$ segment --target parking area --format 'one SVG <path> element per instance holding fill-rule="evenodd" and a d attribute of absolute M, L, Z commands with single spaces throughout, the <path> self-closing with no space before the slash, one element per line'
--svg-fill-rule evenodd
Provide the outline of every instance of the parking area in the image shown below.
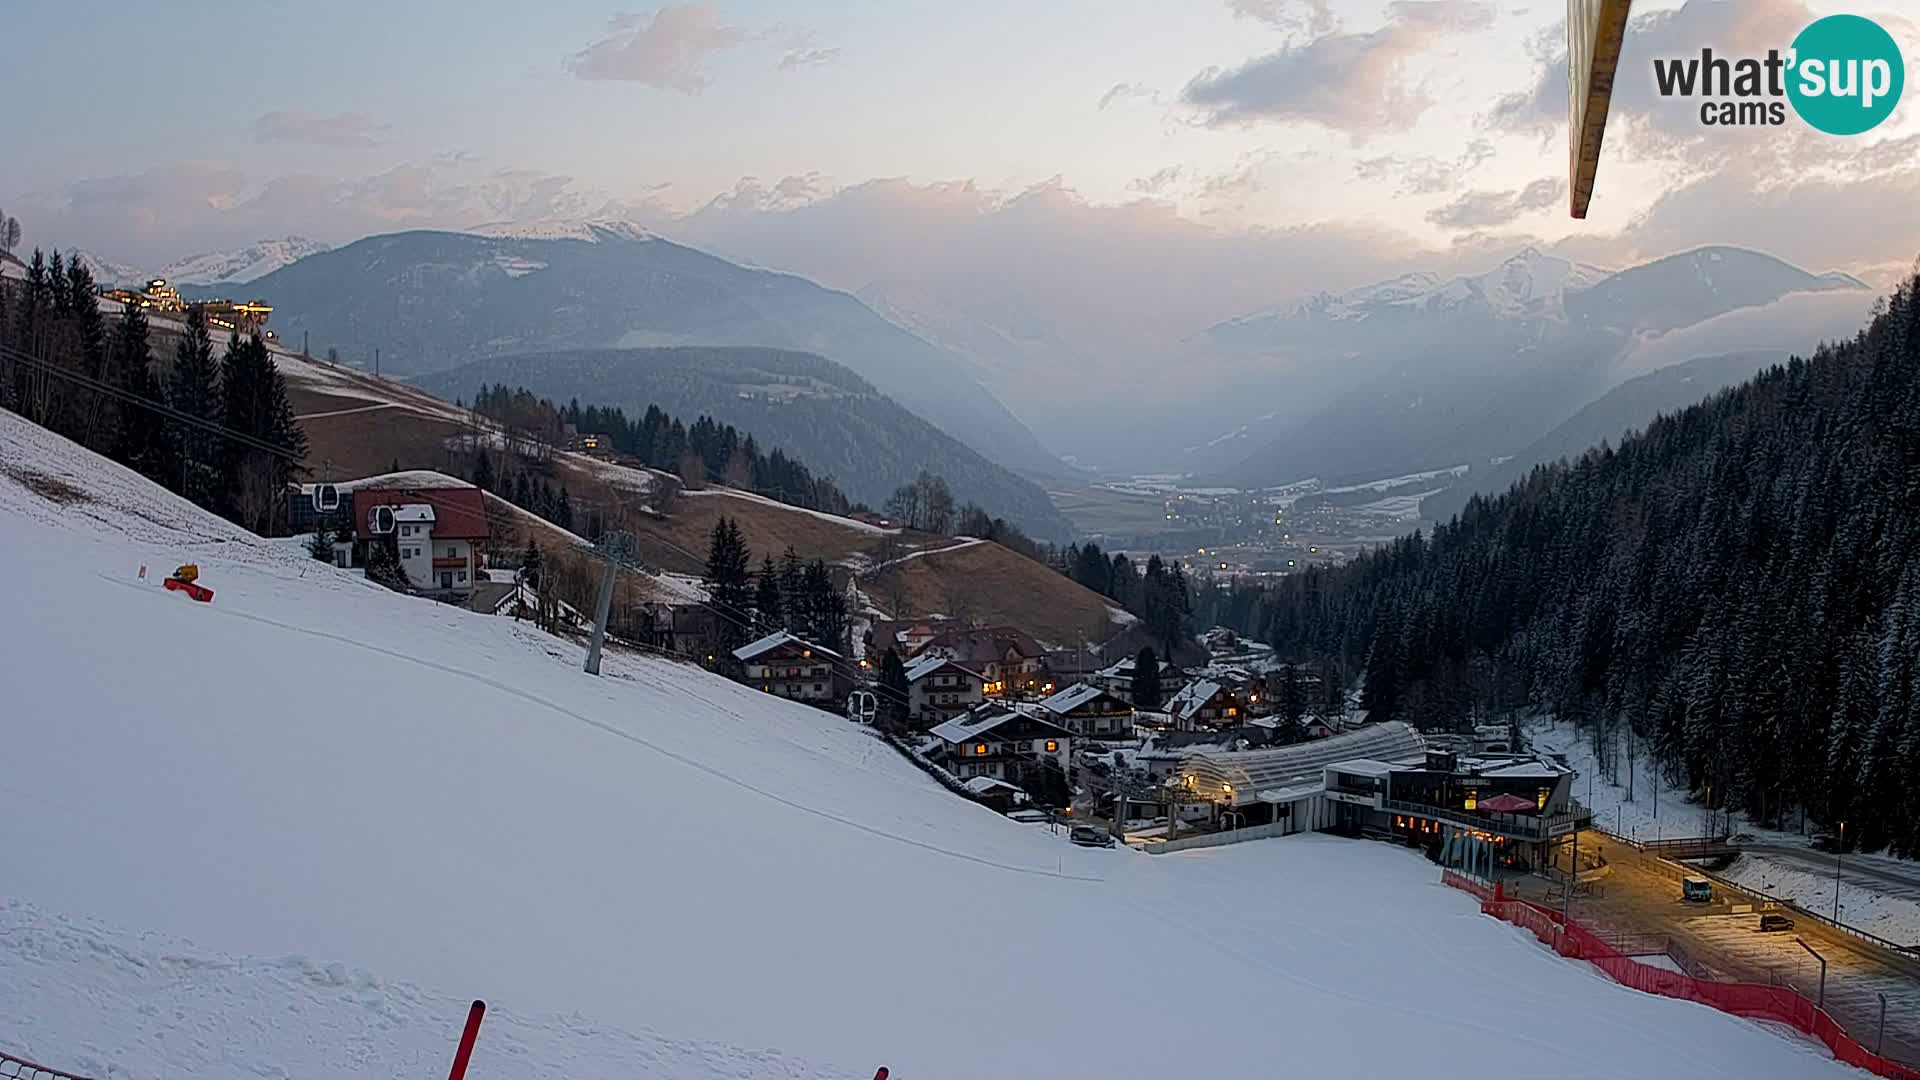
<path fill-rule="evenodd" d="M 1814 1001 L 1820 994 L 1820 964 L 1799 942 L 1803 942 L 1827 961 L 1825 1001 L 1828 1012 L 1862 1043 L 1872 1049 L 1880 1035 L 1881 995 L 1885 995 L 1885 1054 L 1907 1063 L 1920 1063 L 1920 960 L 1894 954 L 1809 919 L 1799 917 L 1791 931 L 1760 932 L 1761 906 L 1717 887 L 1712 903 L 1688 903 L 1681 899 L 1680 879 L 1686 871 L 1590 832 L 1580 836 L 1581 849 L 1605 855 L 1609 869 L 1604 877 L 1574 894 L 1571 917 L 1602 935 L 1667 938 L 1694 968 L 1693 974 L 1722 981 L 1789 985 Z M 1512 894 L 1559 909 L 1567 903 L 1561 887 L 1536 877 L 1516 877 L 1505 882 Z"/>

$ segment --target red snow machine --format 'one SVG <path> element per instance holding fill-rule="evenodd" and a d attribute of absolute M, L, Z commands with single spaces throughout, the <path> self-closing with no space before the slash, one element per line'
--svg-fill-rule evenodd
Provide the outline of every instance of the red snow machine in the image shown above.
<path fill-rule="evenodd" d="M 163 581 L 167 590 L 184 592 L 193 599 L 202 602 L 211 602 L 214 595 L 213 590 L 197 583 L 199 572 L 196 564 L 186 564 L 179 567 Z"/>

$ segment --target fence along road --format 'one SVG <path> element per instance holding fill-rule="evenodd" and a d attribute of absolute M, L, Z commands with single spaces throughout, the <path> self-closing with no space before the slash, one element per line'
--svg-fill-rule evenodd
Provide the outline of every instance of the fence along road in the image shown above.
<path fill-rule="evenodd" d="M 1717 883 L 1712 905 L 1687 904 L 1680 899 L 1680 878 L 1695 871 L 1641 852 L 1629 844 L 1589 829 L 1579 836 L 1580 851 L 1600 853 L 1608 862 L 1610 874 L 1573 898 L 1573 918 L 1604 935 L 1662 935 L 1672 938 L 1701 971 L 1695 973 L 1719 981 L 1790 985 L 1810 1000 L 1819 999 L 1820 967 L 1794 940 L 1803 939 L 1828 961 L 1824 1008 L 1858 1041 L 1871 1050 L 1877 1043 L 1881 993 L 1887 997 L 1884 1055 L 1910 1065 L 1920 1065 L 1920 962 L 1795 912 L 1787 912 L 1797 923 L 1791 932 L 1759 933 L 1758 912 L 1768 907 Z M 1559 910 L 1565 902 L 1560 885 L 1537 877 L 1506 878 L 1505 885 L 1514 895 Z"/>

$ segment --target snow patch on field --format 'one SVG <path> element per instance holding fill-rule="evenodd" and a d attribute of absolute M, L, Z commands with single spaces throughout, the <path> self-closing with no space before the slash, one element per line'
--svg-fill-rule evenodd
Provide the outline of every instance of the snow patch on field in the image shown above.
<path fill-rule="evenodd" d="M 1748 888 L 1781 899 L 1790 900 L 1806 909 L 1831 917 L 1835 898 L 1835 877 L 1771 859 L 1762 854 L 1742 854 L 1722 875 Z M 1920 943 L 1920 901 L 1865 888 L 1851 881 L 1840 882 L 1840 917 L 1845 923 L 1898 944 Z"/>
<path fill-rule="evenodd" d="M 8 1050 L 43 1064 L 91 1076 L 152 1080 L 270 1075 L 287 1077 L 434 1076 L 446 1070 L 469 1003 L 464 999 L 385 979 L 365 970 L 297 955 L 262 958 L 233 957 L 159 935 L 126 933 L 93 920 L 62 917 L 21 901 L 0 901 L 0 999 Z M 706 1080 L 843 1080 L 857 1071 L 818 1069 L 776 1053 L 625 1031 L 576 1016 L 545 1015 L 494 1005 L 486 1016 L 469 1075 L 554 1080 L 590 1077 L 653 1076 Z M 183 1030 L 183 1019 L 217 1017 L 217 1027 Z"/>

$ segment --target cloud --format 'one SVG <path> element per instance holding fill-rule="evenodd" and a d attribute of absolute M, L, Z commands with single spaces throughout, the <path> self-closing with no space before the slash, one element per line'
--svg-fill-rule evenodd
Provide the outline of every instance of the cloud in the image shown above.
<path fill-rule="evenodd" d="M 334 147 L 365 148 L 381 145 L 385 141 L 382 135 L 389 126 L 376 122 L 369 113 L 356 112 L 325 115 L 299 110 L 276 110 L 262 115 L 253 122 L 252 129 L 255 140 L 261 142 L 282 141 Z"/>
<path fill-rule="evenodd" d="M 1398 193 L 1404 195 L 1430 195 L 1455 190 L 1466 176 L 1494 156 L 1493 144 L 1485 139 L 1476 139 L 1456 158 L 1450 160 L 1424 155 L 1403 156 L 1387 155 L 1355 161 L 1354 172 L 1358 178 L 1371 181 L 1397 180 Z"/>
<path fill-rule="evenodd" d="M 1543 179 L 1532 182 L 1521 190 L 1504 192 L 1472 191 L 1428 213 L 1426 217 L 1429 222 L 1446 229 L 1465 230 L 1484 230 L 1507 225 L 1526 214 L 1556 206 L 1566 193 L 1566 181 L 1557 179 Z"/>
<path fill-rule="evenodd" d="M 1494 18 L 1493 5 L 1477 0 L 1396 0 L 1388 5 L 1388 22 L 1369 34 L 1328 33 L 1253 59 L 1233 69 L 1211 68 L 1194 77 L 1182 91 L 1181 102 L 1202 111 L 1206 123 L 1217 126 L 1261 121 L 1308 122 L 1351 133 L 1407 130 L 1432 103 L 1407 77 L 1405 62 L 1429 50 L 1438 39 L 1488 26 Z"/>
<path fill-rule="evenodd" d="M 688 94 L 699 94 L 711 81 L 703 67 L 709 56 L 743 46 L 753 35 L 747 29 L 725 23 L 710 3 L 690 2 L 663 7 L 648 17 L 632 13 L 617 14 L 609 21 L 608 36 L 568 58 L 567 67 L 581 79 L 629 81 Z"/>
<path fill-rule="evenodd" d="M 1150 195 L 1162 194 L 1172 189 L 1183 176 L 1185 171 L 1183 166 L 1175 165 L 1160 170 L 1150 176 L 1137 178 L 1128 184 L 1128 189 Z"/>
<path fill-rule="evenodd" d="M 824 47 L 819 44 L 813 31 L 802 28 L 796 28 L 785 33 L 785 51 L 777 65 L 778 71 L 796 70 L 827 65 L 836 61 L 844 51 L 837 47 Z"/>
<path fill-rule="evenodd" d="M 1122 104 L 1137 101 L 1144 101 L 1159 105 L 1165 105 L 1164 97 L 1156 90 L 1144 84 L 1122 82 L 1114 85 L 1102 95 L 1098 102 L 1098 109 L 1103 111 L 1117 103 Z"/>
<path fill-rule="evenodd" d="M 1317 35 L 1326 33 L 1336 28 L 1338 21 L 1330 6 L 1330 0 L 1228 0 L 1228 5 L 1235 15 L 1260 21 L 1284 30 L 1305 30 Z"/>
<path fill-rule="evenodd" d="M 370 234 L 404 228 L 463 228 L 498 220 L 531 220 L 596 215 L 607 208 L 605 197 L 586 190 L 568 176 L 534 170 L 486 169 L 453 155 L 437 155 L 357 177 L 294 172 L 255 180 L 238 167 L 218 162 L 179 162 L 132 173 L 73 181 L 57 191 L 33 194 L 24 201 L 39 235 L 127 259 L 161 264 L 187 253 L 236 246 L 294 232 L 330 242 L 345 242 Z"/>

